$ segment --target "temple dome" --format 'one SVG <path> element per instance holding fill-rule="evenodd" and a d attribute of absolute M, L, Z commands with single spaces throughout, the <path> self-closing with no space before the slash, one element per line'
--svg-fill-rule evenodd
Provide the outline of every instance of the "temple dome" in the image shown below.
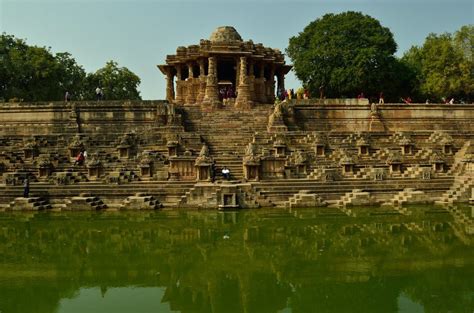
<path fill-rule="evenodd" d="M 215 42 L 237 41 L 242 41 L 241 37 L 234 27 L 230 26 L 222 26 L 220 27 L 219 27 L 212 33 L 210 37 L 210 41 Z"/>

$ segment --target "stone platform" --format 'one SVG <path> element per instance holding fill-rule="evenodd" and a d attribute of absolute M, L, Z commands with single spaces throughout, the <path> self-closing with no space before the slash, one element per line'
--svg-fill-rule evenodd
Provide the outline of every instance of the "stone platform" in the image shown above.
<path fill-rule="evenodd" d="M 245 109 L 228 106 L 217 108 L 203 108 L 197 105 L 173 105 L 163 101 L 111 102 L 0 103 L 0 210 L 51 209 L 55 210 L 142 209 L 212 208 L 229 209 L 241 208 L 325 206 L 348 215 L 354 214 L 353 205 L 391 206 L 396 214 L 405 214 L 404 205 L 433 202 L 448 208 L 455 203 L 469 201 L 474 183 L 474 105 L 386 104 L 379 107 L 350 99 L 329 99 L 325 100 L 294 100 L 275 105 L 259 104 Z M 22 195 L 22 180 L 30 176 L 30 193 L 32 200 L 16 199 Z M 88 156 L 83 164 L 74 165 L 74 160 L 80 150 L 86 150 Z M 224 180 L 220 173 L 225 165 L 231 172 L 230 180 Z M 25 205 L 39 202 L 41 206 Z"/>

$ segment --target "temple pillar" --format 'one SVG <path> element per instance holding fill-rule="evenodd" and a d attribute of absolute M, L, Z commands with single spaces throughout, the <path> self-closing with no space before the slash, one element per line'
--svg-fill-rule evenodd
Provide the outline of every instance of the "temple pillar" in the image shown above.
<path fill-rule="evenodd" d="M 284 92 L 285 88 L 284 75 L 282 72 L 279 72 L 277 75 L 277 87 L 279 92 Z"/>
<path fill-rule="evenodd" d="M 259 72 L 257 82 L 257 100 L 261 103 L 266 103 L 266 96 L 265 79 L 264 72 L 265 66 L 263 62 L 261 62 L 259 68 Z"/>
<path fill-rule="evenodd" d="M 247 73 L 247 57 L 240 57 L 239 83 L 237 91 L 238 92 L 235 106 L 239 108 L 244 108 L 248 109 L 252 107 L 251 94 L 250 95 L 249 81 Z"/>
<path fill-rule="evenodd" d="M 183 84 L 185 83 L 182 79 L 181 66 L 179 63 L 176 67 L 177 75 L 176 74 L 177 79 L 176 84 L 176 95 L 174 103 L 179 104 L 183 104 L 184 100 L 183 93 Z"/>
<path fill-rule="evenodd" d="M 236 75 L 235 84 L 234 88 L 235 86 L 235 90 L 236 92 L 239 85 L 240 81 L 240 59 L 238 58 L 236 58 Z"/>
<path fill-rule="evenodd" d="M 248 63 L 249 63 L 248 79 L 250 96 L 251 101 L 257 101 L 255 83 L 254 66 L 254 62 L 251 58 Z"/>
<path fill-rule="evenodd" d="M 201 59 L 197 62 L 199 62 L 199 89 L 196 101 L 196 103 L 202 103 L 203 100 L 205 95 L 206 84 L 205 65 L 204 59 Z"/>
<path fill-rule="evenodd" d="M 266 93 L 267 101 L 271 103 L 273 103 L 275 100 L 275 66 L 276 65 L 272 64 L 270 66 L 270 75 L 269 79 L 266 83 Z"/>
<path fill-rule="evenodd" d="M 191 104 L 195 103 L 196 99 L 196 97 L 194 85 L 194 78 L 193 65 L 191 62 L 187 64 L 188 68 L 187 90 L 186 101 L 187 104 Z"/>
<path fill-rule="evenodd" d="M 209 57 L 208 62 L 208 73 L 206 81 L 206 88 L 205 95 L 203 100 L 203 104 L 209 106 L 220 106 L 218 86 L 217 75 L 217 63 L 215 57 Z"/>
<path fill-rule="evenodd" d="M 169 69 L 166 76 L 167 81 L 166 94 L 166 100 L 170 103 L 172 103 L 173 102 L 175 97 L 174 86 L 174 76 L 171 69 Z"/>

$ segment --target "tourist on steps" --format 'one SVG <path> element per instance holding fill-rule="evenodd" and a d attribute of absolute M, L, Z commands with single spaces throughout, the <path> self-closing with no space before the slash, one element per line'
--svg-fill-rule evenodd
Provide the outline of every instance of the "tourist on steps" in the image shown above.
<path fill-rule="evenodd" d="M 101 88 L 99 87 L 97 87 L 95 91 L 96 95 L 97 101 L 99 101 L 103 99 L 103 92 Z"/>
<path fill-rule="evenodd" d="M 30 190 L 29 183 L 29 179 L 27 176 L 24 180 L 23 185 L 24 189 L 23 190 L 23 196 L 24 198 L 28 198 L 29 194 L 29 188 Z"/>
<path fill-rule="evenodd" d="M 226 180 L 229 180 L 230 176 L 230 170 L 225 166 L 224 166 L 221 171 L 223 176 Z"/>
<path fill-rule="evenodd" d="M 80 151 L 80 153 L 78 154 L 74 163 L 74 166 L 78 165 L 82 165 L 84 162 L 85 157 L 84 156 L 84 151 Z"/>

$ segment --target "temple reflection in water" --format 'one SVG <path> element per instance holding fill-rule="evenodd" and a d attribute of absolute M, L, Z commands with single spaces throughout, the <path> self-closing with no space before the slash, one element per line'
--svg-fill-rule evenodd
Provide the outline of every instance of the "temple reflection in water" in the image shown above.
<path fill-rule="evenodd" d="M 101 297 L 107 298 L 108 291 L 117 288 L 156 288 L 156 297 L 145 301 L 167 304 L 170 311 L 193 312 L 399 312 L 401 297 L 424 308 L 424 312 L 471 312 L 474 307 L 474 293 L 472 236 L 465 233 L 462 225 L 456 222 L 445 211 L 428 208 L 406 216 L 373 212 L 364 214 L 363 210 L 357 218 L 337 215 L 323 210 L 259 211 L 232 213 L 204 212 L 129 212 L 34 214 L 0 214 L 0 311 L 5 312 L 61 312 L 61 303 L 77 298 L 85 288 L 96 288 Z"/>

